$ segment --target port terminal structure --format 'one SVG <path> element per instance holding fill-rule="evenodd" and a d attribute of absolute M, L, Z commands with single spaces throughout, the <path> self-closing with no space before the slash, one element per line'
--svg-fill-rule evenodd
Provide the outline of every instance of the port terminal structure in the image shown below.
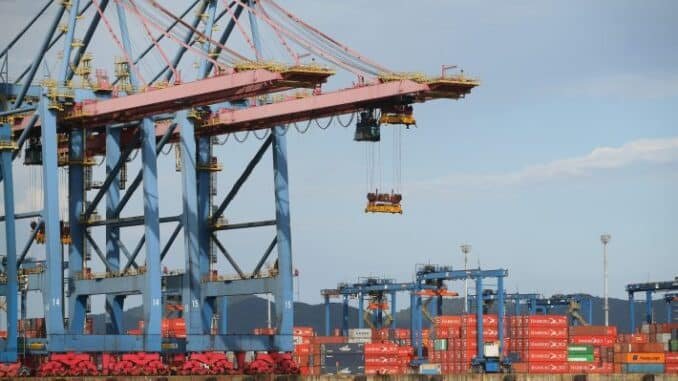
<path fill-rule="evenodd" d="M 635 311 L 635 305 L 634 294 L 638 292 L 645 292 L 645 315 L 644 322 L 650 324 L 654 322 L 653 310 L 652 305 L 654 293 L 673 291 L 678 291 L 678 276 L 671 281 L 665 281 L 638 283 L 634 283 L 626 285 L 626 291 L 628 295 L 628 300 L 630 324 L 631 333 L 636 330 Z M 676 293 L 667 293 L 664 299 L 667 304 L 667 322 L 672 322 L 674 318 L 672 309 L 676 303 Z"/>
<path fill-rule="evenodd" d="M 417 266 L 415 281 L 400 283 L 390 279 L 374 278 L 367 278 L 363 281 L 352 284 L 345 283 L 339 284 L 337 288 L 320 290 L 325 302 L 325 334 L 329 333 L 331 325 L 330 316 L 330 298 L 335 297 L 342 297 L 342 331 L 347 334 L 349 326 L 349 298 L 354 297 L 358 299 L 358 328 L 364 328 L 364 302 L 366 295 L 371 298 L 370 302 L 376 302 L 379 306 L 373 318 L 382 325 L 374 325 L 380 328 L 384 327 L 383 314 L 377 313 L 389 305 L 386 301 L 389 295 L 391 309 L 389 322 L 392 329 L 396 327 L 395 315 L 397 310 L 395 296 L 397 292 L 410 292 L 410 323 L 411 340 L 415 357 L 412 364 L 418 365 L 424 362 L 422 339 L 423 317 L 427 317 L 432 321 L 435 316 L 442 316 L 442 301 L 443 297 L 459 296 L 456 292 L 449 291 L 445 282 L 449 281 L 470 279 L 475 281 L 476 292 L 482 295 L 483 287 L 483 279 L 490 278 L 496 279 L 496 293 L 498 297 L 498 307 L 499 341 L 503 341 L 504 333 L 503 327 L 504 311 L 504 278 L 508 276 L 508 270 L 504 269 L 490 270 L 477 269 L 455 270 L 450 266 L 444 266 L 427 264 Z M 482 303 L 476 307 L 478 338 L 478 357 L 483 357 L 483 318 L 484 310 Z"/>
<path fill-rule="evenodd" d="M 55 15 L 35 50 L 32 62 L 18 78 L 12 80 L 5 69 L 13 46 L 32 31 L 31 26 L 45 11 L 39 13 L 0 54 L 3 64 L 0 87 L 0 178 L 3 188 L 5 255 L 2 262 L 0 293 L 6 300 L 8 338 L 0 340 L 0 362 L 16 362 L 20 353 L 36 356 L 68 352 L 105 353 L 184 351 L 188 353 L 211 351 L 291 351 L 293 347 L 293 281 L 287 132 L 294 123 L 359 113 L 365 110 L 387 110 L 393 121 L 411 119 L 411 105 L 436 99 L 461 99 L 480 83 L 461 74 L 430 77 L 391 71 L 323 34 L 269 0 L 238 0 L 223 4 L 215 0 L 195 0 L 180 16 L 154 1 L 71 0 L 48 3 Z M 266 152 L 271 152 L 274 208 L 271 219 L 232 223 L 225 213 Z M 215 138 L 238 133 L 258 132 L 266 137 L 222 200 L 214 200 L 213 180 L 223 166 L 213 153 Z M 274 335 L 230 334 L 228 322 L 228 299 L 234 295 L 274 295 Z M 265 227 L 276 229 L 253 269 L 247 272 L 218 236 L 218 232 Z M 180 215 L 161 215 L 159 198 L 169 191 L 158 187 L 158 154 L 171 145 L 180 152 L 177 167 L 181 173 Z M 46 333 L 44 338 L 18 338 L 19 294 L 36 290 L 42 294 Z M 40 168 L 42 187 L 39 191 L 40 207 L 35 210 L 16 212 L 15 181 L 29 165 Z M 165 303 L 169 294 L 179 298 L 187 333 L 186 339 L 164 338 L 160 326 Z M 90 50 L 101 33 L 121 57 L 114 62 L 115 78 L 109 78 L 106 70 L 93 68 Z M 106 334 L 83 333 L 90 297 L 104 294 L 108 324 Z M 131 295 L 141 295 L 144 325 L 142 335 L 128 335 L 123 328 L 124 299 Z M 163 263 L 180 233 L 184 240 L 185 267 L 177 272 L 163 272 Z M 321 87 L 338 69 L 356 76 L 353 86 L 328 92 Z M 54 46 L 62 48 L 57 71 L 37 85 L 37 74 Z M 166 63 L 152 79 L 142 75 L 138 63 L 151 52 Z M 263 44 L 277 45 L 290 54 L 289 64 L 279 64 L 264 57 Z M 143 225 L 143 235 L 130 250 L 122 242 L 124 228 Z M 237 29 L 252 49 L 248 56 L 235 51 L 226 44 Z M 143 52 L 134 51 L 132 22 L 153 40 Z M 29 240 L 17 247 L 17 221 L 32 220 Z M 177 70 L 185 56 L 192 56 L 198 69 L 193 79 Z M 94 186 L 90 169 L 98 162 L 105 163 L 105 178 Z M 213 266 L 213 246 L 231 268 L 221 274 Z M 27 256 L 31 248 L 44 248 L 44 261 L 33 265 Z M 138 188 L 144 210 L 124 210 Z M 127 183 L 126 166 L 133 161 L 142 169 Z M 174 224 L 171 234 L 161 241 L 160 224 Z M 68 169 L 65 191 L 59 187 L 59 168 Z M 314 36 L 308 40 L 292 31 L 297 27 Z M 329 66 L 301 61 L 307 54 Z M 15 169 L 12 162 L 23 153 L 24 165 Z M 264 38 L 259 24 L 266 24 L 272 38 Z M 176 51 L 172 54 L 157 42 L 162 39 Z M 60 197 L 67 199 L 67 212 L 60 211 Z M 276 263 L 269 270 L 263 268 L 267 261 Z M 392 110 L 406 110 L 399 118 Z M 93 232 L 104 230 L 105 240 Z M 249 31 L 241 21 L 247 15 Z M 93 273 L 93 264 L 105 271 Z M 171 20 L 162 26 L 157 20 Z"/>

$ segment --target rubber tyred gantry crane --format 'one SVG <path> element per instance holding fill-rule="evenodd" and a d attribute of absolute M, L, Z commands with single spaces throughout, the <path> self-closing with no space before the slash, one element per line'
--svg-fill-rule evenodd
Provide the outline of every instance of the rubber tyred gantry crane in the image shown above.
<path fill-rule="evenodd" d="M 152 0 L 67 0 L 47 3 L 0 55 L 5 69 L 15 50 L 34 42 L 34 57 L 25 70 L 15 73 L 3 69 L 0 84 L 0 176 L 4 189 L 4 232 L 7 237 L 0 292 L 7 300 L 8 337 L 0 343 L 0 361 L 9 363 L 49 354 L 46 365 L 31 372 L 40 374 L 90 372 L 93 360 L 105 361 L 107 371 L 158 374 L 169 371 L 157 354 L 190 353 L 185 370 L 205 368 L 197 363 L 214 361 L 205 367 L 224 370 L 223 358 L 200 353 L 259 351 L 292 351 L 292 256 L 286 134 L 294 123 L 379 109 L 385 123 L 409 123 L 413 104 L 434 99 L 463 99 L 479 82 L 460 74 L 435 77 L 396 73 L 368 59 L 301 20 L 271 0 L 196 0 L 180 13 Z M 224 215 L 266 152 L 272 151 L 275 213 L 268 220 L 229 222 Z M 272 294 L 275 299 L 274 335 L 232 332 L 227 321 L 229 297 L 253 294 Z M 214 185 L 222 166 L 216 141 L 243 131 L 254 131 L 263 143 L 227 192 L 222 192 Z M 219 236 L 224 231 L 265 227 L 273 227 L 273 237 L 262 246 L 263 253 L 247 272 L 240 255 L 232 254 Z M 45 335 L 23 338 L 21 356 L 18 350 L 18 297 L 20 292 L 41 292 Z M 167 294 L 181 299 L 186 338 L 163 335 L 162 313 Z M 159 156 L 169 147 L 176 150 L 181 187 L 176 191 L 158 188 Z M 108 323 L 106 333 L 84 333 L 90 300 L 99 294 L 104 296 Z M 37 201 L 34 210 L 15 211 L 17 172 L 21 178 L 41 177 L 41 188 L 30 189 Z M 123 325 L 126 299 L 133 295 L 141 296 L 144 325 L 142 335 L 130 334 Z M 322 86 L 337 71 L 349 72 L 357 78 L 353 86 L 327 92 Z M 184 266 L 178 271 L 162 271 L 180 234 L 183 238 Z M 31 36 L 33 23 L 51 11 L 52 18 L 45 36 Z M 161 198 L 181 200 L 181 213 L 161 216 Z M 277 62 L 265 54 L 275 45 L 287 54 Z M 56 67 L 37 85 L 38 72 L 51 65 Z M 114 75 L 93 66 L 95 62 L 109 62 Z M 129 247 L 133 226 L 142 232 L 137 242 Z M 127 166 L 140 166 L 139 172 L 128 179 Z M 31 229 L 23 230 L 18 221 L 31 219 Z M 139 187 L 140 207 L 130 202 Z M 24 166 L 14 168 L 13 161 L 22 154 Z M 161 232 L 161 225 L 172 225 L 169 235 Z M 17 248 L 17 238 L 28 235 L 25 243 Z M 238 364 L 239 371 L 248 371 L 247 364 Z M 104 171 L 96 170 L 97 161 L 106 167 Z M 103 171 L 103 181 L 92 179 Z M 31 260 L 31 252 L 44 259 Z"/>

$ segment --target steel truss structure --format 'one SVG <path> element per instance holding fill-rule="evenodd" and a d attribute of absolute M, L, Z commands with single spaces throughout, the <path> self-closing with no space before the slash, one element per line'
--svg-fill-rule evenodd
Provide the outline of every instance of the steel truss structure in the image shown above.
<path fill-rule="evenodd" d="M 289 185 L 286 136 L 290 123 L 432 100 L 463 98 L 478 82 L 462 75 L 433 77 L 392 73 L 321 33 L 269 0 L 196 0 L 179 16 L 152 0 L 71 0 L 48 3 L 0 55 L 5 63 L 12 48 L 48 8 L 56 13 L 28 68 L 13 82 L 3 70 L 0 94 L 2 101 L 0 132 L 0 177 L 4 192 L 5 254 L 0 292 L 7 300 L 8 337 L 0 342 L 0 362 L 15 362 L 19 353 L 112 352 L 292 351 L 293 280 Z M 218 202 L 213 201 L 212 177 L 221 169 L 212 147 L 215 136 L 262 130 L 269 133 L 224 198 Z M 266 152 L 272 152 L 274 215 L 269 220 L 230 224 L 223 215 Z M 275 297 L 274 335 L 230 334 L 227 318 L 229 296 L 271 294 Z M 261 227 L 275 226 L 275 232 L 252 272 L 245 271 L 217 236 L 220 231 Z M 157 155 L 170 143 L 180 151 L 181 214 L 160 216 Z M 25 163 L 42 167 L 42 209 L 16 213 L 14 159 L 25 149 Z M 36 290 L 42 293 L 46 338 L 17 338 L 19 295 Z M 90 81 L 90 45 L 100 29 L 118 46 L 122 58 L 116 62 L 116 80 L 98 71 L 96 81 Z M 186 324 L 186 339 L 162 337 L 162 313 L 169 300 L 180 299 Z M 321 86 L 336 70 L 299 61 L 304 51 L 334 67 L 358 75 L 356 86 L 325 93 Z M 103 294 L 110 323 L 105 334 L 84 333 L 89 298 Z M 123 323 L 124 300 L 131 295 L 142 295 L 143 335 L 125 334 Z M 292 64 L 276 64 L 264 58 L 263 41 L 259 25 L 264 22 L 291 56 Z M 37 71 L 54 45 L 64 47 L 56 76 L 35 85 Z M 163 263 L 179 234 L 183 234 L 185 262 L 182 272 L 164 273 Z M 137 65 L 151 52 L 166 62 L 151 80 L 144 79 Z M 184 56 L 197 56 L 198 75 L 186 83 L 177 69 Z M 211 265 L 213 245 L 233 268 L 234 276 L 215 273 Z M 18 249 L 16 220 L 33 219 L 36 223 L 27 242 Z M 236 29 L 252 49 L 251 59 L 226 46 Z M 123 228 L 144 226 L 143 235 L 131 251 L 122 243 Z M 58 168 L 67 167 L 67 213 L 60 213 Z M 105 162 L 105 180 L 94 188 L 89 177 L 96 156 Z M 132 18 L 152 42 L 141 52 L 135 51 Z M 123 215 L 126 206 L 139 187 L 144 210 Z M 44 243 L 45 260 L 37 263 L 26 258 L 35 242 Z M 127 184 L 126 165 L 134 160 L 142 168 Z M 160 224 L 176 224 L 170 236 L 161 245 Z M 106 272 L 98 275 L 91 272 L 89 249 Z M 83 35 L 75 35 L 84 14 L 90 18 Z M 94 229 L 105 229 L 105 242 L 95 239 Z M 170 42 L 176 50 L 171 60 L 163 44 Z M 217 22 L 223 18 L 229 19 L 217 37 Z M 296 89 L 314 89 L 302 96 L 289 93 Z M 265 272 L 265 262 L 275 260 L 275 267 Z M 73 76 L 81 77 L 82 86 L 72 85 Z M 171 25 L 159 25 L 161 18 L 171 20 Z M 242 19 L 248 15 L 249 33 Z"/>
<path fill-rule="evenodd" d="M 635 307 L 634 294 L 637 292 L 645 292 L 645 322 L 649 324 L 654 322 L 652 303 L 654 292 L 673 291 L 678 290 L 678 276 L 672 281 L 667 281 L 640 283 L 628 284 L 626 287 L 626 291 L 628 295 L 628 299 L 630 323 L 630 332 L 635 332 L 636 327 L 635 314 Z M 669 295 L 665 297 L 669 313 L 667 311 L 668 322 L 672 321 L 671 302 L 673 302 L 675 298 Z"/>

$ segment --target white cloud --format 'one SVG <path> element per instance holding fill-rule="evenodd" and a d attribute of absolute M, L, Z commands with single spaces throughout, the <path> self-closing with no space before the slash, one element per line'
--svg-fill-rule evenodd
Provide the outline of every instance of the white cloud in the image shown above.
<path fill-rule="evenodd" d="M 428 181 L 417 183 L 411 188 L 447 188 L 451 187 L 474 188 L 492 188 L 537 183 L 557 179 L 590 176 L 599 171 L 617 169 L 640 163 L 653 164 L 664 164 L 678 162 L 678 136 L 669 138 L 647 139 L 635 140 L 618 147 L 597 147 L 586 155 L 557 160 L 548 163 L 531 165 L 520 170 L 506 173 L 494 174 L 455 174 Z"/>

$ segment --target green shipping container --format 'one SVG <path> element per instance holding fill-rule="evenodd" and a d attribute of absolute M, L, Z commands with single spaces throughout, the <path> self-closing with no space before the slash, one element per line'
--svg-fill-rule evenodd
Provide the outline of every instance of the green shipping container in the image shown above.
<path fill-rule="evenodd" d="M 672 352 L 678 352 L 678 339 L 671 339 L 669 343 L 669 351 Z"/>
<path fill-rule="evenodd" d="M 593 362 L 594 358 L 593 354 L 568 354 L 568 362 Z"/>
<path fill-rule="evenodd" d="M 435 340 L 434 341 L 434 350 L 437 351 L 446 351 L 448 347 L 447 344 L 447 340 L 445 339 L 437 339 Z"/>
<path fill-rule="evenodd" d="M 568 354 L 593 354 L 593 346 L 591 345 L 568 345 Z"/>

